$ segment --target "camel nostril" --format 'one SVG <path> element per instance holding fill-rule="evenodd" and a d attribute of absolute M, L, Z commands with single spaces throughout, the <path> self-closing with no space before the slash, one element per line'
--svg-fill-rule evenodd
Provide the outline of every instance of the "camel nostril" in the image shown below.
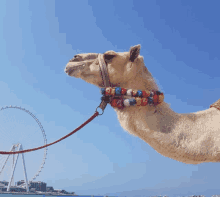
<path fill-rule="evenodd" d="M 75 55 L 69 62 L 74 62 L 81 61 L 81 57 L 79 55 Z"/>
<path fill-rule="evenodd" d="M 69 69 L 65 68 L 64 72 L 65 71 L 67 73 Z"/>
<path fill-rule="evenodd" d="M 65 73 L 68 73 L 66 74 L 71 75 L 75 70 L 76 69 L 70 68 L 65 68 Z"/>

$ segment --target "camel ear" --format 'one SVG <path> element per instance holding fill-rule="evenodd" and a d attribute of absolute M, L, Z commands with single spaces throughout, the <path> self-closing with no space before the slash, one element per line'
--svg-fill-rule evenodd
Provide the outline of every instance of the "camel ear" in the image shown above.
<path fill-rule="evenodd" d="M 141 46 L 140 44 L 135 46 L 134 46 L 130 48 L 130 59 L 128 59 L 132 62 L 134 62 L 134 61 L 138 56 L 140 54 L 140 50 Z"/>

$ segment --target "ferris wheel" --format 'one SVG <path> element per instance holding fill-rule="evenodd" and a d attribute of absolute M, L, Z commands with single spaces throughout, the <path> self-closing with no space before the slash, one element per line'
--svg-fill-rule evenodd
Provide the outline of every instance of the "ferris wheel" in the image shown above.
<path fill-rule="evenodd" d="M 46 134 L 39 120 L 29 111 L 23 108 L 16 106 L 8 106 L 0 108 L 0 150 L 4 150 L 9 151 L 12 146 L 11 151 L 15 151 L 15 147 L 23 147 L 24 149 L 31 148 L 44 144 L 45 146 L 47 143 Z M 42 170 L 44 166 L 47 154 L 47 146 L 44 149 L 23 155 L 22 155 L 24 163 L 24 157 L 25 155 L 25 166 L 23 162 L 23 164 L 25 171 L 27 170 L 27 175 L 32 174 L 31 178 L 29 178 L 28 182 L 35 180 Z M 0 155 L 0 179 L 7 177 L 8 174 L 7 172 L 2 175 L 8 166 L 8 173 L 9 172 L 13 170 L 10 166 L 16 166 L 14 158 L 15 155 L 11 155 L 12 157 L 11 165 L 7 165 L 8 160 L 10 155 Z M 40 165 L 38 168 L 37 172 L 33 173 L 33 169 L 36 165 Z M 24 187 L 25 183 L 19 185 L 20 187 Z M 12 175 L 14 181 L 14 171 Z M 31 172 L 29 173 L 28 169 L 30 169 Z"/>

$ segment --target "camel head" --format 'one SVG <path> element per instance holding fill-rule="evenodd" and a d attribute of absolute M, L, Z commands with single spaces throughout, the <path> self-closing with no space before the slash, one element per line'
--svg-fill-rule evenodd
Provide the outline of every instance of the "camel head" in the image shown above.
<path fill-rule="evenodd" d="M 140 44 L 135 46 L 131 47 L 129 52 L 122 52 L 118 53 L 113 51 L 108 51 L 103 54 L 104 59 L 106 63 L 108 69 L 109 77 L 111 83 L 113 87 L 116 86 L 126 86 L 126 83 L 130 82 L 135 79 L 137 73 L 141 71 L 146 68 L 143 63 L 143 57 L 139 55 L 140 51 Z M 94 53 L 89 53 L 85 54 L 78 54 L 74 56 L 74 58 L 69 61 L 64 71 L 70 76 L 82 79 L 89 83 L 93 84 L 99 87 L 103 87 L 104 86 L 101 75 L 100 70 L 98 58 L 98 54 Z"/>

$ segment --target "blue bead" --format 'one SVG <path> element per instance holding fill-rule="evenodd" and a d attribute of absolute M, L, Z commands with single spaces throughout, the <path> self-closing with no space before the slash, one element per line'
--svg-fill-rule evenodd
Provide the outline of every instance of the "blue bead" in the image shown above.
<path fill-rule="evenodd" d="M 150 92 L 150 97 L 153 97 L 154 93 L 152 92 Z"/>
<path fill-rule="evenodd" d="M 139 90 L 137 92 L 138 97 L 141 97 L 142 96 L 142 92 L 143 91 Z"/>
<path fill-rule="evenodd" d="M 160 91 L 156 91 L 156 94 L 159 95 L 162 93 Z"/>
<path fill-rule="evenodd" d="M 121 87 L 115 87 L 115 96 L 120 96 L 121 94 Z"/>
<path fill-rule="evenodd" d="M 154 102 L 153 103 L 153 98 L 152 97 L 148 97 L 148 102 L 149 104 L 153 104 Z"/>
<path fill-rule="evenodd" d="M 135 105 L 136 104 L 136 100 L 133 98 L 131 99 L 129 99 L 130 106 L 131 105 Z"/>
<path fill-rule="evenodd" d="M 100 92 L 101 92 L 102 95 L 105 95 L 105 88 L 101 88 Z"/>

